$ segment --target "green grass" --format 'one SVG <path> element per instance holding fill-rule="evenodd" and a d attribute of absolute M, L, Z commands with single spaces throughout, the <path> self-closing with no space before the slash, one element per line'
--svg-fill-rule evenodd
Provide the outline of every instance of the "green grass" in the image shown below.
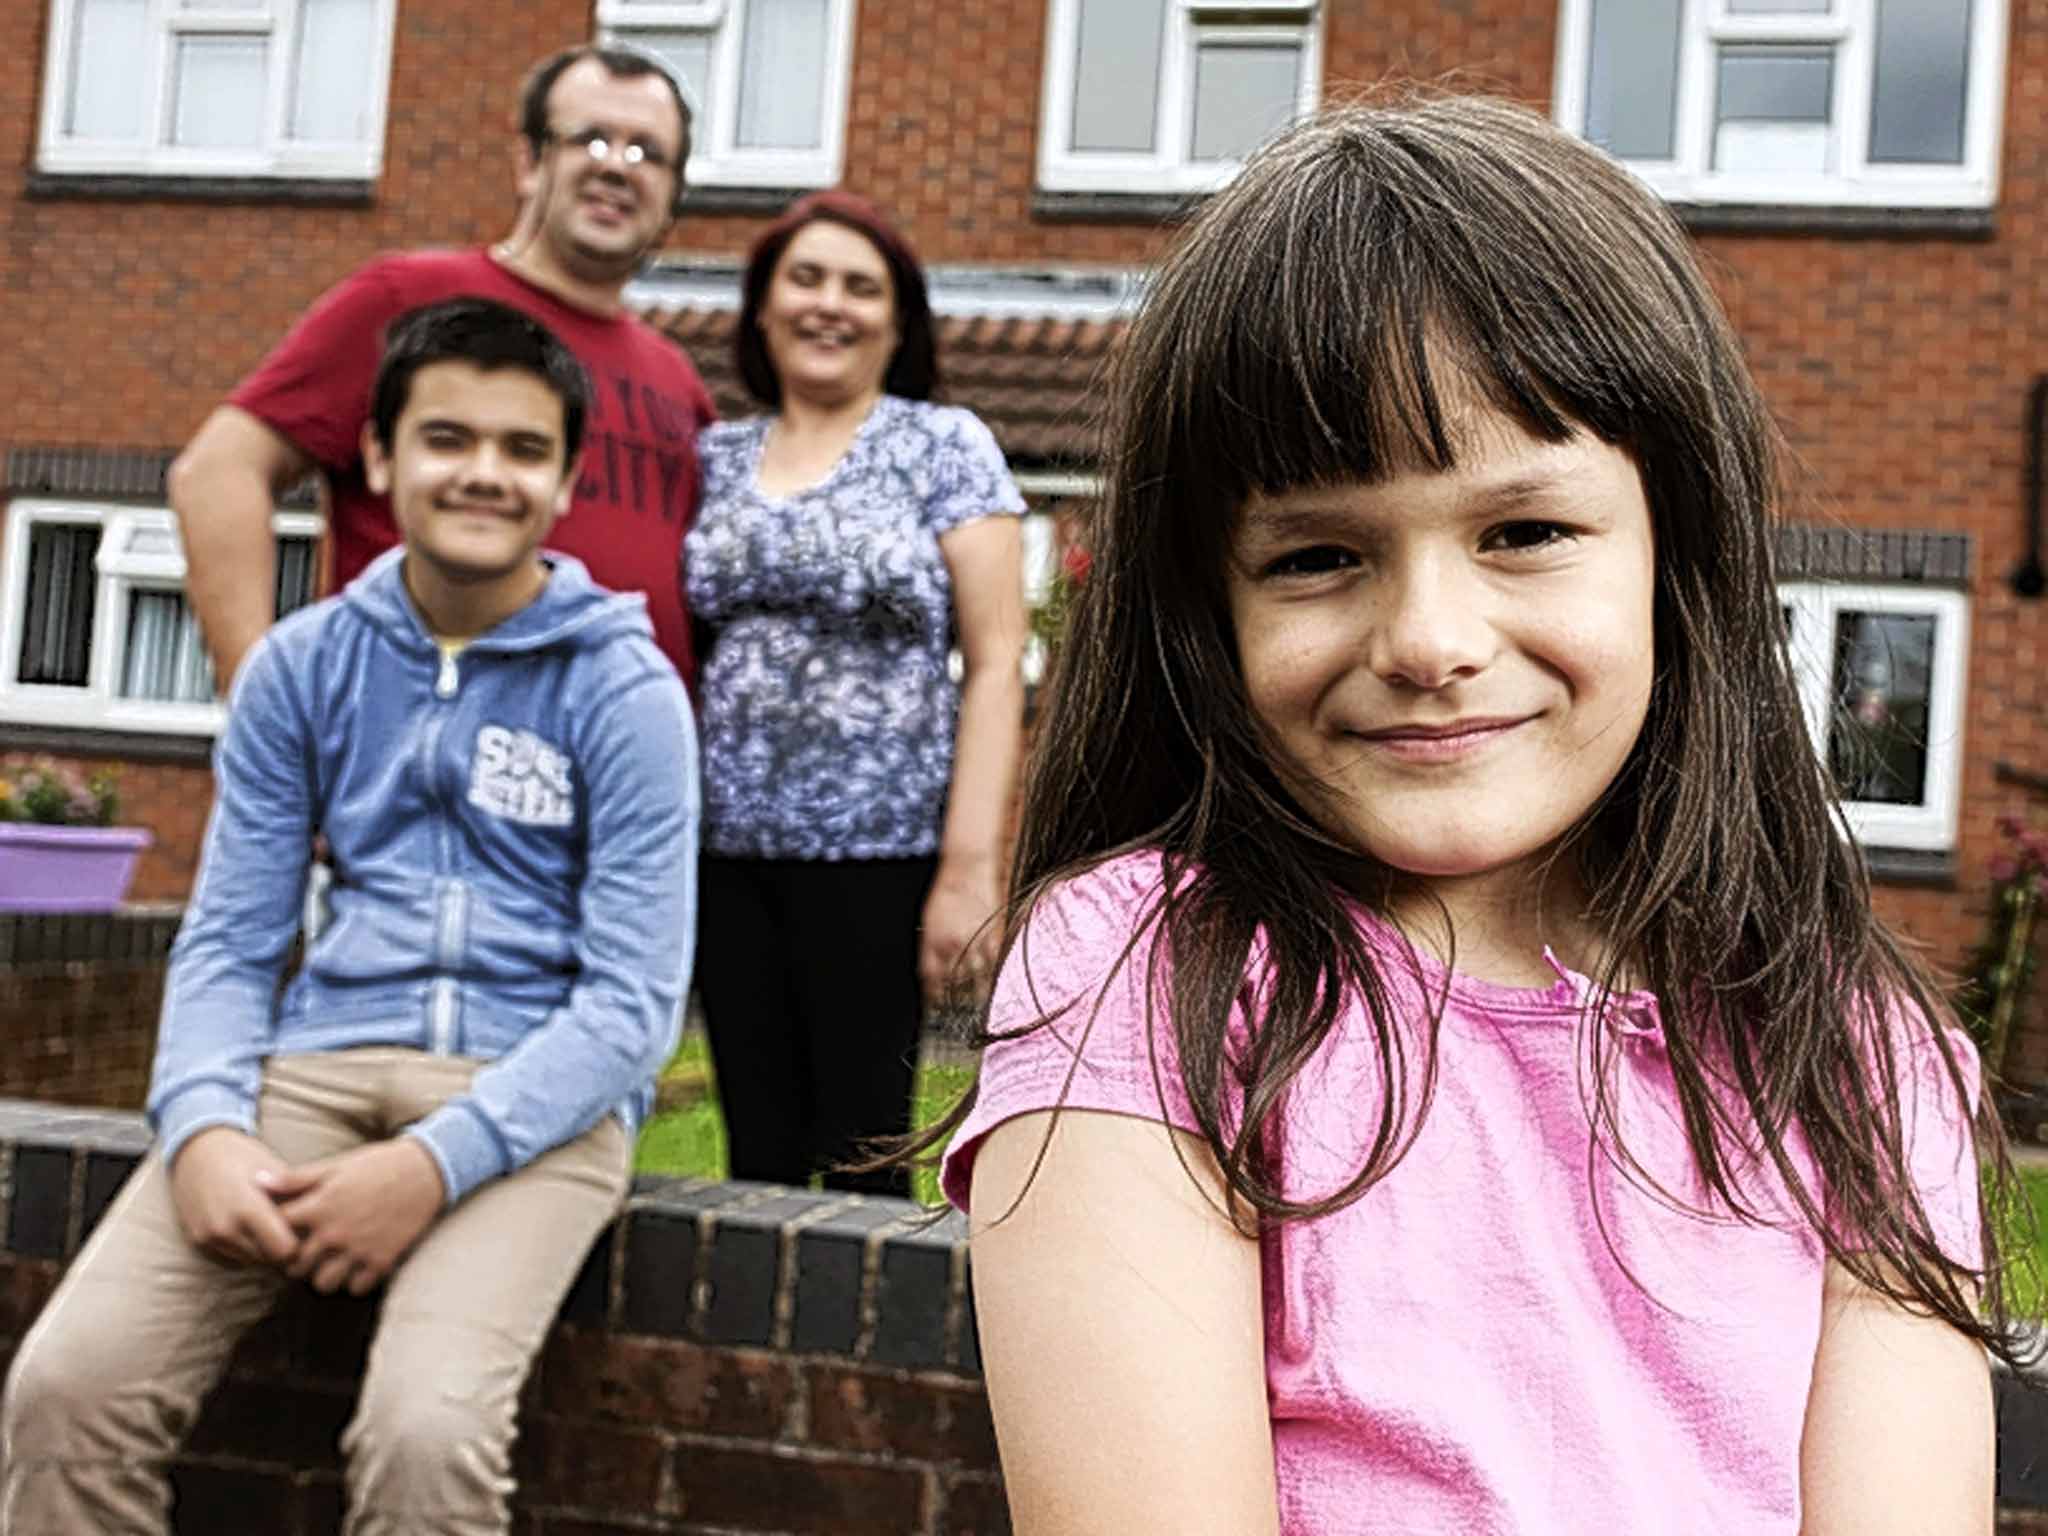
<path fill-rule="evenodd" d="M 641 1131 L 636 1150 L 635 1173 L 719 1179 L 727 1176 L 727 1142 L 706 1040 L 700 1033 L 687 1036 L 663 1076 L 663 1102 L 671 1107 L 657 1108 Z M 950 1108 L 972 1079 L 971 1067 L 926 1065 L 917 1074 L 913 1094 L 913 1122 L 919 1129 L 934 1122 Z M 920 1168 L 913 1174 L 913 1193 L 922 1203 L 936 1203 L 939 1197 L 933 1173 Z"/>
<path fill-rule="evenodd" d="M 2020 1180 L 2032 1208 L 2033 1222 L 2029 1232 L 2021 1221 L 2010 1223 L 2008 1242 L 2012 1288 L 2009 1304 L 2017 1315 L 2038 1318 L 2044 1313 L 2044 1284 L 2048 1284 L 2048 1169 L 2027 1168 L 2020 1171 Z"/>

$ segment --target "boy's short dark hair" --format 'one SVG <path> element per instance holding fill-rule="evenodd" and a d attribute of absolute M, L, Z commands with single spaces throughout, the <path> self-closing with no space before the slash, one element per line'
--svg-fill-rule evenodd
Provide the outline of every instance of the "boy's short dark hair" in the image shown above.
<path fill-rule="evenodd" d="M 396 424 L 408 401 L 413 377 L 424 367 L 443 362 L 464 362 L 486 371 L 512 367 L 537 375 L 562 402 L 564 462 L 573 462 L 580 448 L 591 395 L 587 376 L 580 362 L 544 324 L 519 310 L 493 300 L 467 297 L 433 303 L 404 313 L 391 322 L 372 391 L 370 420 L 378 443 L 388 452 L 392 449 Z"/>

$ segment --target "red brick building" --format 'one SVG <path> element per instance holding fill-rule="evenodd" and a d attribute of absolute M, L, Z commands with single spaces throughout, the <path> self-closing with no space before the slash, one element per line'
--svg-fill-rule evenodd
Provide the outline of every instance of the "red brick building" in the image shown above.
<path fill-rule="evenodd" d="M 121 763 L 130 815 L 158 833 L 133 895 L 174 901 L 187 889 L 207 800 L 205 753 L 214 720 L 175 596 L 182 561 L 162 515 L 162 464 L 312 296 L 378 249 L 493 239 L 513 217 L 511 106 L 524 65 L 555 46 L 604 30 L 662 53 L 684 74 L 700 110 L 688 212 L 640 293 L 738 407 L 723 361 L 734 266 L 755 230 L 799 188 L 843 182 L 896 211 L 934 267 L 954 396 L 982 411 L 1042 497 L 1085 489 L 1085 381 L 1178 206 L 1228 174 L 1231 157 L 1292 111 L 1386 78 L 1450 76 L 1540 104 L 1619 153 L 1685 211 L 1797 452 L 1802 478 L 1783 570 L 1794 643 L 1812 664 L 1812 707 L 1895 916 L 1951 964 L 1979 938 L 1997 813 L 2026 804 L 1997 766 L 2048 774 L 2043 602 L 2014 588 L 2042 495 L 2029 489 L 2030 394 L 2048 351 L 2048 0 L 1044 0 L 260 0 L 176 9 L 130 0 L 14 0 L 16 46 L 0 59 L 0 271 L 10 324 L 0 418 L 0 745 Z M 311 551 L 312 506 L 280 513 L 279 535 Z M 1862 723 L 1822 727 L 1838 704 Z"/>

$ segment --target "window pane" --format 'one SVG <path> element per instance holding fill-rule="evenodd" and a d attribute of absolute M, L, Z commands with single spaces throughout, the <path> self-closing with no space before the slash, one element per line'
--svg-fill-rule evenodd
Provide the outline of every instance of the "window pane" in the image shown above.
<path fill-rule="evenodd" d="M 1301 48 L 1297 45 L 1236 46 L 1227 44 L 1206 44 L 1197 49 L 1192 157 L 1196 161 L 1238 160 L 1291 120 L 1298 100 Z"/>
<path fill-rule="evenodd" d="M 101 531 L 97 526 L 46 524 L 30 528 L 23 631 L 17 671 L 20 683 L 84 687 L 88 681 L 97 581 L 95 564 Z"/>
<path fill-rule="evenodd" d="M 1843 610 L 1837 617 L 1833 656 L 1834 706 L 1829 735 L 1828 764 L 1845 799 L 1916 806 L 1924 802 L 1928 763 L 1929 701 L 1936 622 L 1935 618 Z"/>
<path fill-rule="evenodd" d="M 1682 0 L 1597 0 L 1593 12 L 1585 137 L 1623 159 L 1669 159 L 1673 153 Z"/>
<path fill-rule="evenodd" d="M 303 0 L 288 137 L 303 141 L 360 143 L 369 138 L 370 64 L 375 52 L 375 0 Z"/>
<path fill-rule="evenodd" d="M 828 11 L 826 0 L 751 0 L 746 13 L 736 145 L 741 148 L 813 149 L 822 146 Z"/>
<path fill-rule="evenodd" d="M 1767 172 L 1819 172 L 1828 170 L 1832 145 L 1830 129 L 1833 49 L 1758 45 L 1727 45 L 1719 49 L 1714 166 L 1723 170 Z"/>
<path fill-rule="evenodd" d="M 119 697 L 164 702 L 210 703 L 215 696 L 213 671 L 201 639 L 200 630 L 181 593 L 133 589 L 131 593 Z"/>
<path fill-rule="evenodd" d="M 1879 0 L 1869 158 L 1874 162 L 1961 164 L 1963 157 L 1964 114 L 1968 77 L 1969 0 Z"/>
<path fill-rule="evenodd" d="M 80 0 L 73 60 L 73 76 L 65 126 L 66 135 L 89 140 L 139 141 L 143 133 L 142 114 L 149 45 L 145 22 L 146 0 Z"/>
<path fill-rule="evenodd" d="M 1071 145 L 1072 150 L 1148 153 L 1154 150 L 1160 73 L 1163 62 L 1166 0 L 1080 0 Z"/>
<path fill-rule="evenodd" d="M 280 618 L 313 601 L 316 569 L 317 540 L 304 537 L 283 537 L 277 543 L 277 580 L 275 599 L 276 612 Z"/>
<path fill-rule="evenodd" d="M 180 145 L 221 148 L 252 148 L 262 143 L 267 90 L 268 40 L 260 37 L 194 35 L 180 38 L 177 45 L 173 142 Z"/>
<path fill-rule="evenodd" d="M 709 33 L 693 30 L 642 31 L 637 28 L 620 40 L 660 59 L 677 78 L 692 109 L 693 125 L 692 142 L 701 145 L 709 140 L 713 106 L 710 90 L 712 41 Z"/>
<path fill-rule="evenodd" d="M 1733 14 L 1782 15 L 1824 15 L 1832 11 L 1832 0 L 1729 0 L 1728 9 Z"/>

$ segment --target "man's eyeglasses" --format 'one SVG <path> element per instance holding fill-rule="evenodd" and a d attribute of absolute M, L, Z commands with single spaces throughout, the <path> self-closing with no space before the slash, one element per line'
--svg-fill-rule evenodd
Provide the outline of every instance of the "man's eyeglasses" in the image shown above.
<path fill-rule="evenodd" d="M 644 167 L 659 170 L 674 170 L 675 160 L 660 148 L 637 138 L 620 144 L 605 129 L 586 128 L 565 133 L 550 131 L 545 135 L 548 142 L 580 151 L 595 163 L 607 163 L 616 156 L 620 164 L 629 169 Z"/>

